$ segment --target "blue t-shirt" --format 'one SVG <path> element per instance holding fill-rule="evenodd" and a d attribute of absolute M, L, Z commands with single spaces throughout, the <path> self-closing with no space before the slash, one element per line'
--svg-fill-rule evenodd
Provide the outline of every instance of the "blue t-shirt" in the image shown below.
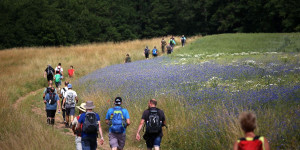
<path fill-rule="evenodd" d="M 97 138 L 98 137 L 98 133 L 92 134 L 87 134 L 82 131 L 81 133 L 81 137 L 83 138 L 86 137 Z M 79 118 L 78 122 L 81 124 L 83 124 L 85 120 L 86 114 L 87 113 L 82 113 Z M 96 114 L 97 121 L 100 121 L 100 118 L 98 113 L 94 113 Z"/>
<path fill-rule="evenodd" d="M 130 119 L 129 113 L 128 113 L 127 109 L 121 107 L 119 106 L 114 106 L 116 107 L 112 108 L 109 109 L 106 115 L 106 119 L 105 117 L 106 120 L 110 120 L 111 116 L 112 114 L 113 116 L 114 108 L 119 108 L 119 109 L 122 108 L 121 110 L 124 118 L 126 122 L 126 119 Z M 124 128 L 124 132 L 122 133 L 126 133 L 126 128 Z M 111 128 L 109 128 L 109 132 L 111 132 Z"/>
<path fill-rule="evenodd" d="M 56 110 L 57 108 L 57 101 L 59 101 L 59 99 L 58 94 L 55 94 L 55 98 L 54 98 L 56 101 L 56 103 L 51 105 L 51 103 L 50 105 L 48 101 L 50 100 L 50 96 L 48 92 L 45 97 L 46 103 L 47 101 L 46 106 L 46 110 Z"/>

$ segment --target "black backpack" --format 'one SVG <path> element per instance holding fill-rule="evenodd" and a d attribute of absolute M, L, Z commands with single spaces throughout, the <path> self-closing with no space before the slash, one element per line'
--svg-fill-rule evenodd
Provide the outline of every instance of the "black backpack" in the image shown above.
<path fill-rule="evenodd" d="M 55 96 L 56 98 L 56 94 L 54 93 L 49 93 L 50 100 L 49 98 L 48 102 L 51 106 L 52 105 L 56 103 Z"/>
<path fill-rule="evenodd" d="M 159 118 L 158 111 L 160 109 L 155 108 L 157 109 L 149 109 L 149 116 L 148 120 L 146 124 L 146 132 L 149 133 L 160 133 L 162 130 L 162 121 L 160 121 L 160 116 Z"/>
<path fill-rule="evenodd" d="M 50 94 L 51 87 L 47 87 L 45 91 L 45 96 L 48 92 Z"/>
<path fill-rule="evenodd" d="M 97 121 L 96 114 L 93 112 L 87 112 L 85 118 L 85 120 L 83 124 L 83 132 L 87 134 L 97 134 L 98 130 L 99 130 Z"/>
<path fill-rule="evenodd" d="M 48 77 L 49 75 L 53 75 L 54 73 L 53 72 L 53 68 L 49 66 L 48 65 L 47 72 Z"/>

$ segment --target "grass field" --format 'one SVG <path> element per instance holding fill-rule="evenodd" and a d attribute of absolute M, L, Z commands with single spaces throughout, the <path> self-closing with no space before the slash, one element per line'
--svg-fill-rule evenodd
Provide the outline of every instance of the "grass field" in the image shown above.
<path fill-rule="evenodd" d="M 226 34 L 207 36 L 188 43 L 186 47 L 176 49 L 172 55 L 143 61 L 143 48 L 147 44 L 151 49 L 154 45 L 158 46 L 160 39 L 141 40 L 119 43 L 95 44 L 80 46 L 49 48 L 29 48 L 0 51 L 1 66 L 5 71 L 0 75 L 3 86 L 0 93 L 1 98 L 0 113 L 1 122 L 6 122 L 0 130 L 0 146 L 5 149 L 74 149 L 73 137 L 67 137 L 59 130 L 52 129 L 45 125 L 45 118 L 32 112 L 32 107 L 43 108 L 40 92 L 30 96 L 22 103 L 17 111 L 11 110 L 11 105 L 21 96 L 45 86 L 45 80 L 42 76 L 47 64 L 51 63 L 54 67 L 60 61 L 63 66 L 66 71 L 69 65 L 74 65 L 77 77 L 72 79 L 73 86 L 79 95 L 80 102 L 93 100 L 97 106 L 96 110 L 103 119 L 108 108 L 113 106 L 113 99 L 117 96 L 122 96 L 124 100 L 123 106 L 129 110 L 132 124 L 127 131 L 127 141 L 125 149 L 146 149 L 144 141 L 138 142 L 134 140 L 136 132 L 142 113 L 147 107 L 147 101 L 151 98 L 157 98 L 159 107 L 165 111 L 169 128 L 164 130 L 164 137 L 162 143 L 162 149 L 231 149 L 234 141 L 243 135 L 238 123 L 237 117 L 240 112 L 247 110 L 253 110 L 258 115 L 258 128 L 255 132 L 268 138 L 272 149 L 300 149 L 299 127 L 300 73 L 300 61 L 299 52 L 300 34 L 296 33 L 280 34 Z M 130 54 L 135 62 L 127 64 L 122 64 L 126 53 Z M 108 127 L 103 124 L 104 134 L 107 143 Z M 55 141 L 51 148 L 46 147 L 48 141 Z M 44 55 L 49 53 L 53 55 Z"/>

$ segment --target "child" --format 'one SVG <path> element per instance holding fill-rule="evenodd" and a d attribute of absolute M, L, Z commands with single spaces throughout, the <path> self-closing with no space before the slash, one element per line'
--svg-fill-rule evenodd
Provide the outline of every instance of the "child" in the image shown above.
<path fill-rule="evenodd" d="M 74 70 L 72 65 L 71 64 L 69 71 L 68 69 L 68 74 L 71 79 L 74 75 L 75 77 L 75 70 Z"/>
<path fill-rule="evenodd" d="M 54 77 L 54 81 L 55 81 L 56 88 L 59 88 L 60 91 L 60 88 L 59 87 L 61 84 L 61 77 L 62 77 L 60 73 L 58 72 L 57 71 Z"/>
<path fill-rule="evenodd" d="M 269 145 L 268 141 L 265 137 L 261 136 L 258 136 L 254 134 L 254 131 L 256 127 L 256 117 L 254 113 L 248 112 L 244 112 L 239 115 L 239 121 L 241 125 L 241 127 L 244 132 L 245 137 L 243 138 L 241 138 L 235 142 L 233 150 L 269 150 Z"/>
<path fill-rule="evenodd" d="M 126 63 L 130 63 L 131 62 L 131 58 L 128 53 L 127 55 L 126 53 L 126 57 L 124 62 Z"/>

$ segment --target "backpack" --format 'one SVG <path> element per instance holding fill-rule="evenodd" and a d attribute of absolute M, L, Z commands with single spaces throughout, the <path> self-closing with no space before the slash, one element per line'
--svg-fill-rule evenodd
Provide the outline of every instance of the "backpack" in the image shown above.
<path fill-rule="evenodd" d="M 56 72 L 57 71 L 58 71 L 60 75 L 61 73 L 61 67 L 57 66 Z"/>
<path fill-rule="evenodd" d="M 96 113 L 92 112 L 87 112 L 85 118 L 85 120 L 82 127 L 84 133 L 89 134 L 97 134 L 97 133 L 99 129 L 98 122 L 97 123 Z"/>
<path fill-rule="evenodd" d="M 56 98 L 56 94 L 54 93 L 49 93 L 50 100 L 49 98 L 48 102 L 51 106 L 52 105 L 56 103 L 55 96 Z"/>
<path fill-rule="evenodd" d="M 155 108 L 157 109 L 149 109 L 149 114 L 150 112 L 148 120 L 146 124 L 146 132 L 149 133 L 160 133 L 162 130 L 162 122 L 160 120 L 160 116 L 159 118 L 158 111 L 160 109 Z"/>
<path fill-rule="evenodd" d="M 52 68 L 53 70 L 52 66 L 51 69 L 49 65 L 47 68 L 47 75 L 50 76 L 48 75 L 53 75 L 54 74 Z"/>
<path fill-rule="evenodd" d="M 62 98 L 63 100 L 65 92 L 67 91 L 65 87 L 63 88 L 62 88 L 64 92 L 61 92 L 60 94 L 60 98 Z"/>
<path fill-rule="evenodd" d="M 238 139 L 241 141 L 238 144 L 238 149 L 241 150 L 261 150 L 263 149 L 262 145 L 263 147 L 263 144 L 261 140 L 259 140 L 260 136 L 256 136 L 252 139 L 254 140 L 246 140 L 246 138 L 242 138 Z"/>
<path fill-rule="evenodd" d="M 145 54 L 148 54 L 149 53 L 149 49 L 145 48 L 144 52 L 145 50 Z"/>
<path fill-rule="evenodd" d="M 123 133 L 124 131 L 125 124 L 125 120 L 122 112 L 122 108 L 112 108 L 114 109 L 113 114 L 110 119 L 111 120 L 111 124 L 112 124 L 110 128 L 112 133 Z"/>
<path fill-rule="evenodd" d="M 66 104 L 70 105 L 75 104 L 75 98 L 72 92 L 69 92 L 68 95 L 66 95 L 65 99 L 66 97 Z"/>
<path fill-rule="evenodd" d="M 153 49 L 152 52 L 153 55 L 157 54 L 157 49 Z"/>

